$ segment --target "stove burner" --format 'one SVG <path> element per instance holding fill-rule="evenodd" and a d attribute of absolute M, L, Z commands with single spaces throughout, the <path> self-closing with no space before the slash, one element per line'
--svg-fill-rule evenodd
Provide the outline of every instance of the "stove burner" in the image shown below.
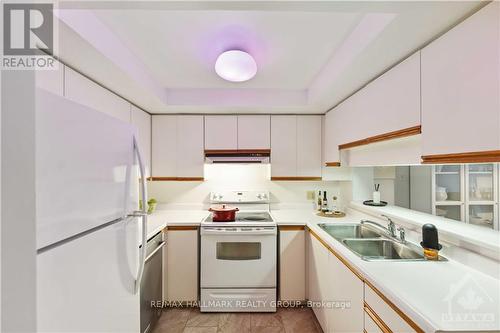
<path fill-rule="evenodd" d="M 268 219 L 268 218 L 261 216 L 253 215 L 249 215 L 251 216 L 247 216 L 242 218 L 243 220 L 252 221 L 267 221 Z"/>

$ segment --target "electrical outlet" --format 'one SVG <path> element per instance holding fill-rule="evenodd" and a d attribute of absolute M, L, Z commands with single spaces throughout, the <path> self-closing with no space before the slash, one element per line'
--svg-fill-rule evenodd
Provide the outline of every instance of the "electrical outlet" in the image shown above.
<path fill-rule="evenodd" d="M 307 200 L 314 200 L 315 198 L 315 191 L 306 191 L 306 194 Z"/>

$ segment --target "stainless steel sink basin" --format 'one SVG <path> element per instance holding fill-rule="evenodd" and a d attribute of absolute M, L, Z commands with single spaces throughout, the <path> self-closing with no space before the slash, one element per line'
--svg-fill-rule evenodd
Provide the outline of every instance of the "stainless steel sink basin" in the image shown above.
<path fill-rule="evenodd" d="M 388 239 L 344 239 L 343 242 L 348 248 L 361 257 L 366 260 L 425 260 L 422 252 L 408 243 L 404 244 Z"/>
<path fill-rule="evenodd" d="M 381 237 L 383 232 L 369 226 L 360 224 L 319 224 L 320 229 L 321 228 L 330 235 L 334 238 L 340 241 L 344 239 L 356 239 L 377 238 Z"/>

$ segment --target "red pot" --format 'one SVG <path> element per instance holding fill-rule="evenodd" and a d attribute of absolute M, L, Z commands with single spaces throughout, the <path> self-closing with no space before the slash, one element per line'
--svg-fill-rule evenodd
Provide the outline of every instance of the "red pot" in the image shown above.
<path fill-rule="evenodd" d="M 227 205 L 221 205 L 223 206 L 216 207 L 212 207 L 208 210 L 213 213 L 212 214 L 212 218 L 213 222 L 231 222 L 235 221 L 235 217 L 236 213 L 239 209 L 235 207 L 225 206 Z"/>

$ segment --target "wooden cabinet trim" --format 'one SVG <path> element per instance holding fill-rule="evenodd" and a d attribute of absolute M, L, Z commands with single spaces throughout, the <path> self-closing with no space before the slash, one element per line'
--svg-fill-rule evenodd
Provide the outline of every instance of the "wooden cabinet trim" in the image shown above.
<path fill-rule="evenodd" d="M 340 167 L 341 165 L 341 163 L 339 162 L 326 162 L 325 165 L 327 167 Z"/>
<path fill-rule="evenodd" d="M 198 227 L 196 226 L 167 226 L 167 231 L 183 231 L 194 230 L 198 230 Z"/>
<path fill-rule="evenodd" d="M 416 323 L 405 314 L 391 301 L 381 292 L 369 281 L 360 273 L 346 260 L 339 254 L 328 245 L 323 239 L 312 230 L 308 228 L 309 232 L 325 247 L 334 255 L 362 281 L 369 287 L 390 307 L 410 326 L 418 333 L 425 333 Z"/>
<path fill-rule="evenodd" d="M 151 181 L 204 181 L 204 177 L 149 177 L 148 180 Z"/>
<path fill-rule="evenodd" d="M 322 177 L 301 177 L 295 176 L 291 177 L 285 176 L 274 176 L 270 178 L 273 181 L 321 181 L 322 179 Z"/>
<path fill-rule="evenodd" d="M 421 125 L 411 127 L 407 128 L 382 134 L 355 141 L 347 143 L 341 144 L 338 146 L 339 150 L 352 148 L 355 147 L 374 143 L 384 141 L 416 135 L 421 134 Z"/>
<path fill-rule="evenodd" d="M 305 225 L 281 225 L 280 227 L 279 225 L 279 230 L 282 231 L 300 231 L 305 230 Z"/>
<path fill-rule="evenodd" d="M 392 331 L 383 321 L 369 305 L 365 302 L 364 303 L 364 310 L 366 314 L 370 317 L 383 333 L 393 333 Z"/>
<path fill-rule="evenodd" d="M 422 164 L 428 164 L 467 163 L 481 163 L 496 162 L 500 162 L 500 150 L 492 150 L 490 151 L 469 152 L 461 153 L 442 154 L 430 155 L 426 155 L 422 156 Z"/>

